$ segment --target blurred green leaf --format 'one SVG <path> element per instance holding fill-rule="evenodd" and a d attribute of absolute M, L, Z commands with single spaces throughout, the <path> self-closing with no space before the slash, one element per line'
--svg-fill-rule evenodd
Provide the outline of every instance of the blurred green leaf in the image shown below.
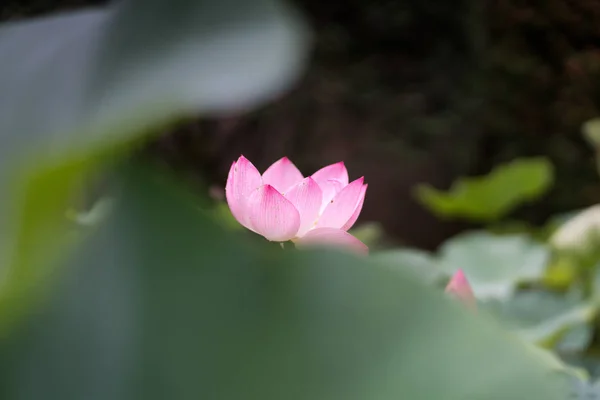
<path fill-rule="evenodd" d="M 553 257 L 547 268 L 542 280 L 545 287 L 558 290 L 567 290 L 578 278 L 580 268 L 573 260 L 562 257 Z"/>
<path fill-rule="evenodd" d="M 67 269 L 62 269 L 47 294 L 28 315 L 28 320 L 0 343 L 0 399 L 50 399 L 181 399 L 204 398 L 235 399 L 411 399 L 562 400 L 566 398 L 566 378 L 541 361 L 535 351 L 511 337 L 481 316 L 474 315 L 404 271 L 391 271 L 361 258 L 332 251 L 269 251 L 270 246 L 247 247 L 202 216 L 193 201 L 137 171 L 124 182 L 115 209 Z"/>
<path fill-rule="evenodd" d="M 372 253 L 370 258 L 375 261 L 381 263 L 382 266 L 405 273 L 407 271 L 411 271 L 424 280 L 424 282 L 433 284 L 439 282 L 444 275 L 437 265 L 437 260 L 429 253 L 420 250 L 406 248 L 408 249 L 398 249 L 382 251 Z"/>
<path fill-rule="evenodd" d="M 558 341 L 555 347 L 556 351 L 561 354 L 571 354 L 585 351 L 592 341 L 594 333 L 594 327 L 588 322 L 581 322 L 577 323 L 574 323 Z"/>
<path fill-rule="evenodd" d="M 572 336 L 570 346 L 578 351 L 583 350 L 589 343 L 590 337 L 580 330 L 582 324 L 588 325 L 593 320 L 597 312 L 597 305 L 584 300 L 580 295 L 573 293 L 565 295 L 542 290 L 527 290 L 516 293 L 508 299 L 502 300 L 493 300 L 481 303 L 481 306 L 489 311 L 509 327 L 518 331 L 521 336 L 527 340 L 550 347 L 558 345 L 563 338 L 575 328 L 580 329 L 578 337 Z M 573 341 L 577 339 L 577 344 Z"/>
<path fill-rule="evenodd" d="M 36 260 L 44 264 L 59 251 L 55 242 L 61 240 L 60 227 L 67 209 L 87 172 L 96 167 L 99 159 L 106 160 L 130 146 L 144 134 L 155 132 L 164 125 L 199 112 L 240 112 L 272 98 L 282 91 L 301 69 L 306 51 L 306 30 L 295 13 L 283 4 L 272 0 L 171 0 L 125 0 L 107 8 L 68 13 L 29 21 L 7 23 L 0 26 L 0 87 L 0 191 L 4 194 L 0 201 L 0 271 L 5 280 L 21 274 L 34 274 Z M 20 297 L 17 293 L 6 295 L 3 289 L 0 299 L 0 312 L 7 308 L 5 296 Z"/>
<path fill-rule="evenodd" d="M 0 131 L 11 147 L 2 146 L 2 162 L 33 154 L 47 159 L 56 156 L 61 160 L 65 153 L 98 148 L 115 142 L 122 143 L 143 131 L 197 112 L 229 112 L 246 109 L 278 94 L 299 71 L 305 52 L 305 32 L 294 14 L 280 3 L 272 0 L 227 0 L 221 1 L 199 0 L 128 0 L 106 9 L 70 13 L 36 20 L 4 24 L 0 29 L 0 77 L 3 90 L 0 106 Z"/>
<path fill-rule="evenodd" d="M 437 215 L 444 218 L 463 218 L 476 221 L 495 221 L 506 215 L 516 207 L 525 202 L 531 201 L 543 195 L 551 187 L 554 177 L 553 165 L 546 158 L 532 158 L 530 159 L 518 159 L 506 164 L 501 165 L 492 170 L 488 175 L 461 179 L 454 183 L 448 192 L 444 192 L 427 185 L 419 185 L 416 190 L 416 197 L 425 206 Z"/>
<path fill-rule="evenodd" d="M 525 235 L 497 235 L 482 231 L 475 231 L 456 236 L 443 244 L 439 253 L 441 269 L 449 275 L 453 274 L 459 269 L 463 269 L 472 286 L 475 296 L 481 299 L 494 298 L 507 298 L 512 294 L 515 286 L 521 282 L 537 280 L 543 276 L 549 257 L 548 249 Z"/>

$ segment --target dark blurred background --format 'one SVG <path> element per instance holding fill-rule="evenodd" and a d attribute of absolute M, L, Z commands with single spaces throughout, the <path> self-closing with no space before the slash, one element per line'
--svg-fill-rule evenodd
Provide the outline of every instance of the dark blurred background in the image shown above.
<path fill-rule="evenodd" d="M 580 134 L 581 123 L 600 114 L 600 2 L 596 0 L 352 0 L 338 1 L 298 0 L 294 3 L 303 11 L 315 30 L 315 47 L 311 63 L 302 80 L 280 100 L 252 114 L 189 121 L 159 136 L 145 150 L 195 183 L 207 179 L 209 184 L 223 186 L 231 162 L 243 152 L 261 170 L 283 155 L 289 156 L 306 175 L 326 164 L 344 159 L 353 179 L 365 175 L 369 188 L 361 221 L 379 221 L 392 241 L 431 250 L 450 236 L 468 227 L 464 224 L 439 221 L 415 201 L 411 190 L 422 181 L 444 190 L 459 176 L 487 173 L 494 165 L 522 156 L 544 155 L 556 166 L 557 179 L 552 192 L 538 204 L 517 210 L 515 215 L 536 225 L 553 214 L 586 206 L 600 201 L 600 192 L 592 152 Z M 4 0 L 0 6 L 0 17 L 3 21 L 104 3 L 97 0 Z"/>

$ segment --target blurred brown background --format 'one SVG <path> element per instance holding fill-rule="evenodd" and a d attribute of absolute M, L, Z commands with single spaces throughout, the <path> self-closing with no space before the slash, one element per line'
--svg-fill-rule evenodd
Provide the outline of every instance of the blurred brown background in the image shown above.
<path fill-rule="evenodd" d="M 313 58 L 304 78 L 279 101 L 249 115 L 190 121 L 171 131 L 165 132 L 149 146 L 148 151 L 193 181 L 206 180 L 211 184 L 223 185 L 230 162 L 243 153 L 261 169 L 286 154 L 307 174 L 326 164 L 344 159 L 353 179 L 363 174 L 370 185 L 361 221 L 379 221 L 393 240 L 419 247 L 432 248 L 451 235 L 466 227 L 462 223 L 440 222 L 414 201 L 411 192 L 416 183 L 428 182 L 439 188 L 446 188 L 459 176 L 485 173 L 495 164 L 521 156 L 546 155 L 557 167 L 557 181 L 552 193 L 534 207 L 523 207 L 515 215 L 534 223 L 542 223 L 549 215 L 599 202 L 600 194 L 591 151 L 580 136 L 581 123 L 600 114 L 600 0 L 355 0 L 337 1 L 296 0 L 316 32 Z M 14 19 L 105 2 L 98 0 L 5 0 L 0 7 L 1 20 Z"/>

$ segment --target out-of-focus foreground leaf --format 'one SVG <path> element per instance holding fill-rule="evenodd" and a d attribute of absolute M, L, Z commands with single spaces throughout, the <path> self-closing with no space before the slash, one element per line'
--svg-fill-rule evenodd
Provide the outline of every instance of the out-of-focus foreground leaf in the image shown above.
<path fill-rule="evenodd" d="M 562 400 L 566 398 L 566 377 L 545 365 L 534 352 L 484 318 L 473 314 L 439 292 L 425 286 L 409 271 L 385 269 L 365 259 L 334 252 L 284 251 L 273 245 L 248 248 L 202 216 L 193 203 L 168 186 L 137 171 L 122 184 L 122 195 L 116 199 L 114 214 L 104 221 L 69 267 L 60 271 L 47 295 L 0 347 L 0 398 L 5 399 L 144 399 L 330 399 L 411 399 Z"/>
<path fill-rule="evenodd" d="M 12 22 L 0 26 L 0 179 L 0 275 L 3 281 L 18 276 L 38 274 L 36 263 L 47 263 L 49 252 L 59 253 L 60 231 L 67 205 L 83 176 L 96 166 L 98 155 L 112 155 L 144 133 L 156 130 L 166 123 L 201 112 L 235 112 L 254 106 L 280 93 L 301 68 L 306 49 L 305 30 L 292 10 L 275 0 L 124 0 L 108 8 L 65 14 L 23 22 Z M 0 311 L 9 309 L 7 298 L 17 299 L 21 294 L 0 290 Z"/>
<path fill-rule="evenodd" d="M 274 0 L 173 0 L 126 0 L 106 9 L 72 13 L 31 21 L 6 24 L 0 28 L 0 79 L 3 95 L 0 99 L 0 128 L 2 163 L 33 154 L 44 160 L 63 157 L 65 152 L 89 150 L 130 139 L 140 131 L 195 112 L 231 112 L 255 105 L 279 93 L 301 68 L 305 47 L 303 30 L 288 9 Z"/>
<path fill-rule="evenodd" d="M 498 166 L 487 175 L 479 177 L 463 178 L 454 183 L 448 192 L 444 192 L 427 185 L 418 186 L 416 192 L 417 199 L 426 207 L 437 215 L 444 218 L 463 218 L 476 221 L 495 221 L 504 216 L 522 203 L 533 200 L 544 194 L 552 185 L 554 177 L 553 165 L 545 158 L 533 158 L 531 159 L 518 159 L 506 164 Z"/>

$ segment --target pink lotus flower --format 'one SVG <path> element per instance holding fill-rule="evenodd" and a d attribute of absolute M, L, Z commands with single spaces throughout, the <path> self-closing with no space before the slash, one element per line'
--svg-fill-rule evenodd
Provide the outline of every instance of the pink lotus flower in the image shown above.
<path fill-rule="evenodd" d="M 463 271 L 459 268 L 453 276 L 445 289 L 446 293 L 456 296 L 461 302 L 467 306 L 472 309 L 476 309 L 476 299 L 474 295 L 471 287 Z"/>
<path fill-rule="evenodd" d="M 293 163 L 286 156 L 272 164 L 262 175 L 249 160 L 242 156 L 231 165 L 226 186 L 226 199 L 232 214 L 240 224 L 272 241 L 281 242 L 292 240 L 297 246 L 312 245 L 333 245 L 350 248 L 362 253 L 368 252 L 368 247 L 346 231 L 356 222 L 362 208 L 367 188 L 363 177 L 349 183 L 348 173 L 343 162 L 326 166 L 306 179 Z"/>

